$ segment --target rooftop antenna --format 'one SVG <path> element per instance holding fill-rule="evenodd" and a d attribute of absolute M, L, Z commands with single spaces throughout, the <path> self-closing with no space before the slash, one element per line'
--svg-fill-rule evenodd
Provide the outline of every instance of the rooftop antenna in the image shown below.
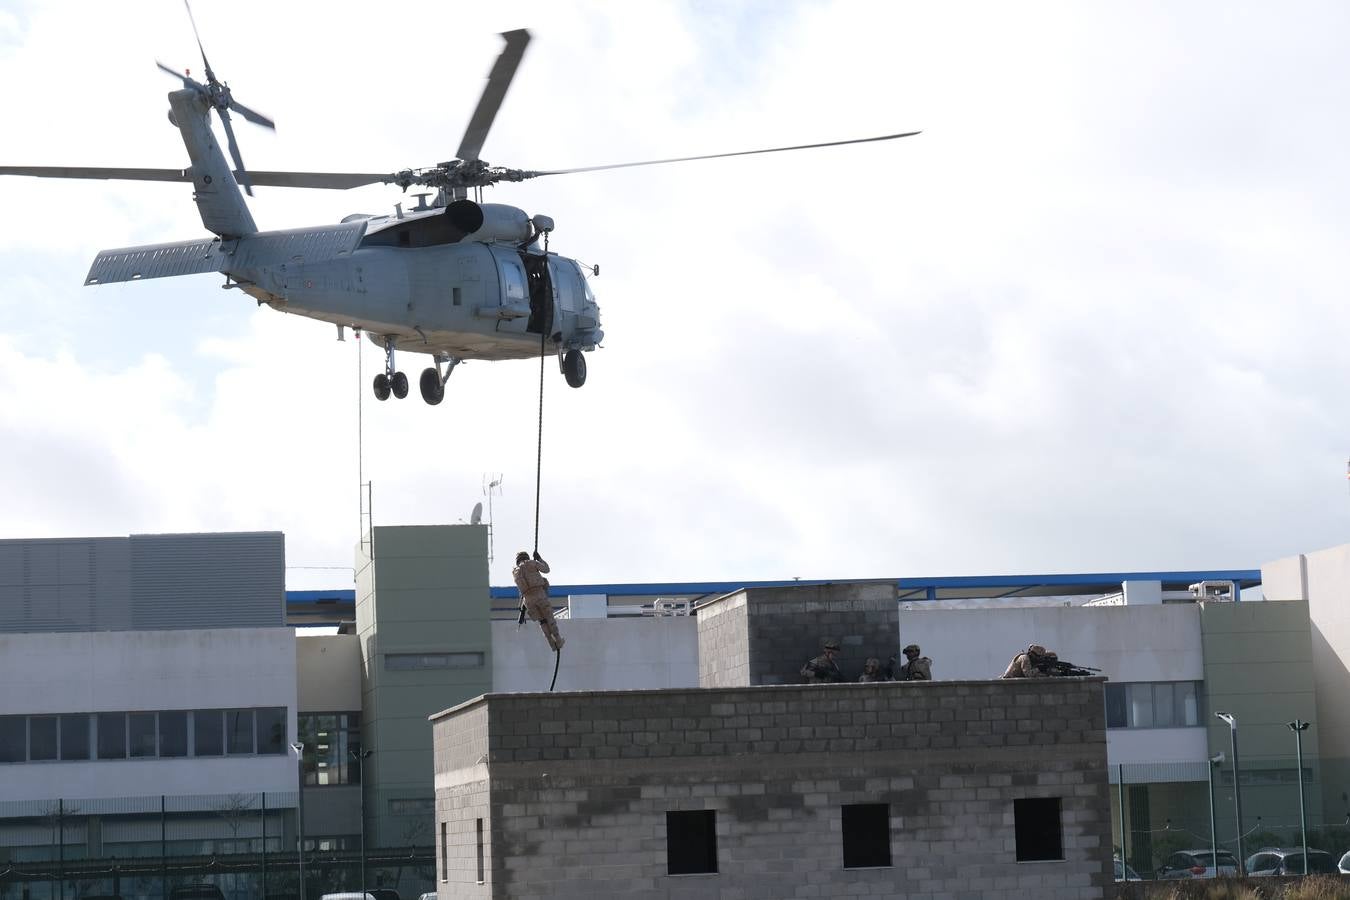
<path fill-rule="evenodd" d="M 489 566 L 494 562 L 493 521 L 493 494 L 500 494 L 502 490 L 503 475 L 499 472 L 494 476 L 486 474 L 483 477 L 483 485 L 482 492 L 487 497 L 488 506 Z M 481 522 L 481 502 L 476 508 L 478 517 L 475 523 Z"/>

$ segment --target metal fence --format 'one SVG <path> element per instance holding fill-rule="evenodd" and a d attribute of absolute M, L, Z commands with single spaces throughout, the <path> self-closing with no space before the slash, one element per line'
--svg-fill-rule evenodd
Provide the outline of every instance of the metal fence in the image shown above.
<path fill-rule="evenodd" d="M 1326 852 L 1333 866 L 1350 850 L 1350 760 L 1305 758 L 1291 756 L 1242 758 L 1235 774 L 1230 758 L 1215 762 L 1120 765 L 1110 767 L 1113 845 L 1116 858 L 1122 858 L 1140 878 L 1153 878 L 1179 851 L 1228 852 L 1243 863 L 1261 848 L 1301 848 L 1306 834 L 1307 848 Z"/>
<path fill-rule="evenodd" d="M 206 883 L 218 887 L 227 899 L 317 900 L 323 893 L 378 887 L 395 888 L 405 899 L 434 889 L 434 855 L 424 807 L 387 829 L 400 844 L 368 840 L 358 815 L 341 834 L 329 833 L 308 814 L 305 820 L 317 834 L 304 834 L 302 853 L 298 793 L 288 792 L 0 802 L 0 900 L 76 900 L 80 898 L 117 896 L 127 900 L 170 900 L 175 888 Z"/>

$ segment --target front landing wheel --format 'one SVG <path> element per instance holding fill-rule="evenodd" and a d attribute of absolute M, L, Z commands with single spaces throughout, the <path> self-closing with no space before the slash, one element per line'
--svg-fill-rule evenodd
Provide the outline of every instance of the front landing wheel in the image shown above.
<path fill-rule="evenodd" d="M 586 380 L 587 367 L 584 355 L 580 350 L 572 349 L 565 354 L 563 362 L 563 374 L 568 385 L 574 388 L 579 388 L 583 386 Z"/>
<path fill-rule="evenodd" d="M 438 405 L 444 398 L 445 390 L 444 385 L 435 367 L 428 367 L 420 374 L 419 387 L 424 401 L 429 405 Z"/>
<path fill-rule="evenodd" d="M 406 374 L 401 371 L 395 372 L 390 382 L 392 392 L 395 397 L 400 400 L 406 398 L 409 392 L 409 383 Z"/>
<path fill-rule="evenodd" d="M 374 394 L 377 400 L 384 401 L 389 398 L 391 391 L 390 380 L 386 373 L 381 373 L 374 377 L 373 386 Z"/>

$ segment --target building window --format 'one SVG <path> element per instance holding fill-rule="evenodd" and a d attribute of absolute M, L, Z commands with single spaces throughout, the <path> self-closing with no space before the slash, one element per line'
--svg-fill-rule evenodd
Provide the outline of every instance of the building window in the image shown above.
<path fill-rule="evenodd" d="M 892 866 L 889 804 L 853 804 L 842 806 L 842 843 L 844 868 L 862 868 L 887 867 Z"/>
<path fill-rule="evenodd" d="M 159 724 L 159 756 L 170 758 L 185 757 L 188 753 L 188 742 L 187 713 L 183 711 L 165 711 L 158 714 Z"/>
<path fill-rule="evenodd" d="M 477 872 L 477 881 L 480 885 L 485 882 L 484 853 L 484 838 L 483 819 L 479 817 L 476 821 L 476 850 Z"/>
<path fill-rule="evenodd" d="M 225 711 L 226 735 L 226 749 L 228 754 L 233 755 L 253 754 L 255 750 L 254 727 L 254 711 L 250 709 L 234 709 Z"/>
<path fill-rule="evenodd" d="M 34 716 L 29 719 L 30 738 L 29 749 L 29 759 L 35 761 L 56 760 L 58 743 L 57 736 L 57 718 L 53 716 Z"/>
<path fill-rule="evenodd" d="M 224 731 L 222 723 L 222 710 L 198 710 L 193 712 L 193 755 L 199 757 L 224 755 Z"/>
<path fill-rule="evenodd" d="M 448 882 L 448 852 L 447 823 L 443 821 L 440 824 L 441 882 Z"/>
<path fill-rule="evenodd" d="M 709 873 L 717 873 L 716 814 L 712 809 L 691 811 L 668 811 L 666 815 L 668 874 L 673 875 Z"/>
<path fill-rule="evenodd" d="M 257 752 L 262 755 L 280 755 L 285 752 L 287 735 L 287 726 L 286 708 L 261 708 L 256 710 L 257 738 Z"/>
<path fill-rule="evenodd" d="M 392 671 L 461 669 L 482 668 L 485 664 L 485 656 L 483 652 L 467 652 L 414 654 L 384 654 L 385 669 Z"/>
<path fill-rule="evenodd" d="M 90 716 L 86 714 L 60 715 L 60 759 L 66 761 L 75 761 L 88 760 L 90 756 Z"/>
<path fill-rule="evenodd" d="M 1201 682 L 1183 681 L 1173 682 L 1108 683 L 1104 686 L 1107 728 L 1156 728 L 1193 727 L 1203 724 L 1203 717 L 1200 710 Z"/>
<path fill-rule="evenodd" d="M 298 740 L 305 745 L 302 766 L 305 786 L 322 786 L 360 783 L 360 766 L 353 761 L 353 753 L 359 756 L 361 751 L 360 714 L 356 712 L 343 713 L 307 714 L 298 717 Z"/>
<path fill-rule="evenodd" d="M 157 750 L 156 714 L 152 712 L 133 712 L 128 714 L 127 719 L 129 742 L 129 755 L 133 758 L 152 758 L 156 756 Z"/>
<path fill-rule="evenodd" d="M 127 757 L 126 736 L 126 721 L 127 717 L 125 713 L 101 713 L 96 716 L 98 758 L 102 760 L 109 759 L 123 759 Z"/>
<path fill-rule="evenodd" d="M 1033 861 L 1063 860 L 1061 798 L 1025 798 L 1014 800 L 1016 860 L 1020 862 Z"/>
<path fill-rule="evenodd" d="M 23 716 L 6 716 L 0 718 L 0 762 L 25 762 L 27 758 L 27 719 Z"/>

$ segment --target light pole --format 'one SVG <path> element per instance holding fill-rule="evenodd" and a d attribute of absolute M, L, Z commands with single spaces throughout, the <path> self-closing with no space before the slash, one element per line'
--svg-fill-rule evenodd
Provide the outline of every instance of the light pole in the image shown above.
<path fill-rule="evenodd" d="M 1239 876 L 1245 875 L 1245 862 L 1243 848 L 1242 813 L 1240 790 L 1240 782 L 1239 761 L 1237 741 L 1237 722 L 1234 715 L 1223 712 L 1215 712 L 1215 716 L 1226 722 L 1230 728 L 1231 750 L 1232 754 L 1235 809 L 1237 832 L 1237 867 Z M 1218 876 L 1218 861 L 1217 857 L 1213 860 L 1214 876 Z"/>
<path fill-rule="evenodd" d="M 363 772 L 363 761 L 371 755 L 374 750 L 368 749 L 361 751 L 352 749 L 348 752 L 357 765 L 358 786 L 360 793 L 360 886 L 363 891 L 367 889 L 366 878 L 365 823 L 364 783 Z"/>
<path fill-rule="evenodd" d="M 1208 772 L 1208 781 L 1209 821 L 1211 833 L 1211 849 L 1212 857 L 1215 861 L 1217 875 L 1217 840 L 1213 784 L 1213 773 L 1216 766 L 1222 764 L 1225 758 L 1221 752 L 1209 759 Z"/>
<path fill-rule="evenodd" d="M 304 849 L 304 815 L 303 792 L 304 781 L 303 776 L 303 754 L 305 745 L 299 741 L 290 745 L 291 749 L 295 751 L 297 758 L 298 788 L 298 814 L 297 812 L 299 900 L 305 900 Z"/>
<path fill-rule="evenodd" d="M 1296 739 L 1296 755 L 1298 774 L 1300 809 L 1300 820 L 1303 860 L 1303 875 L 1308 875 L 1306 816 L 1304 797 L 1304 789 L 1301 747 L 1301 740 L 1302 732 L 1308 728 L 1310 723 L 1297 719 L 1286 724 L 1294 732 Z"/>

